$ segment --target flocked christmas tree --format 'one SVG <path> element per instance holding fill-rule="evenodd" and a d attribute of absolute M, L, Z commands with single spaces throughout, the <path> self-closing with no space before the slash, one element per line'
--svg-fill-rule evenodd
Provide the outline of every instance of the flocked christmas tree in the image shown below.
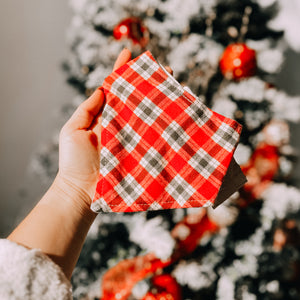
<path fill-rule="evenodd" d="M 289 122 L 298 122 L 300 118 L 300 99 L 277 89 L 274 83 L 284 61 L 284 52 L 290 46 L 299 51 L 300 40 L 295 39 L 293 17 L 297 23 L 297 14 L 286 15 L 298 7 L 296 1 L 254 0 L 140 0 L 71 0 L 74 15 L 68 34 L 70 53 L 65 64 L 69 83 L 78 90 L 78 95 L 74 101 L 61 110 L 64 118 L 99 85 L 112 70 L 112 66 L 121 49 L 126 45 L 136 56 L 149 49 L 156 59 L 163 64 L 171 66 L 178 81 L 188 86 L 205 101 L 206 105 L 223 115 L 238 120 L 243 126 L 242 138 L 234 156 L 248 178 L 248 183 L 217 209 L 181 209 L 127 214 L 100 214 L 90 231 L 72 279 L 75 299 L 204 299 L 300 299 L 300 191 L 293 186 L 292 173 L 296 153 L 290 145 Z M 46 178 L 53 178 L 57 170 L 57 143 L 52 143 L 37 155 L 34 164 L 36 170 Z"/>

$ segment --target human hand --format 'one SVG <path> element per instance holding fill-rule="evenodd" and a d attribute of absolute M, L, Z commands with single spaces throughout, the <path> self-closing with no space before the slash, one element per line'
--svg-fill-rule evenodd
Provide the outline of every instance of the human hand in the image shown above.
<path fill-rule="evenodd" d="M 60 133 L 59 150 L 59 171 L 52 185 L 33 209 L 10 235 L 8 239 L 31 249 L 39 249 L 46 254 L 62 269 L 66 276 L 70 278 L 81 251 L 86 235 L 96 216 L 90 207 L 95 190 L 99 174 L 100 162 L 100 154 L 101 112 L 105 101 L 105 97 L 101 89 L 97 89 L 90 98 L 81 104 L 63 127 Z M 113 69 L 119 68 L 130 60 L 131 54 L 129 50 L 124 49 L 117 59 Z"/>
<path fill-rule="evenodd" d="M 102 110 L 105 100 L 103 91 L 99 87 L 91 96 L 78 107 L 72 116 L 63 127 L 60 133 L 59 144 L 59 171 L 55 182 L 63 192 L 71 194 L 75 192 L 80 194 L 82 200 L 79 205 L 89 208 L 96 186 L 99 174 L 100 161 L 101 115 Z M 127 49 L 123 49 L 116 61 L 113 70 L 117 69 L 126 63 L 131 59 L 131 52 Z"/>

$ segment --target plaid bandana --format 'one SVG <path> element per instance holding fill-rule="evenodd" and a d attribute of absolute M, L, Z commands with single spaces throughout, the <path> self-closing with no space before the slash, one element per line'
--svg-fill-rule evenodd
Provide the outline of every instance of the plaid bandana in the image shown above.
<path fill-rule="evenodd" d="M 153 57 L 149 50 L 115 71 L 104 80 L 103 87 L 106 98 L 106 103 L 102 114 L 100 175 L 91 209 L 96 212 L 126 212 L 207 206 L 214 204 L 229 166 L 241 132 L 241 125 L 235 121 L 220 115 L 206 107 L 189 89 L 180 85 Z"/>

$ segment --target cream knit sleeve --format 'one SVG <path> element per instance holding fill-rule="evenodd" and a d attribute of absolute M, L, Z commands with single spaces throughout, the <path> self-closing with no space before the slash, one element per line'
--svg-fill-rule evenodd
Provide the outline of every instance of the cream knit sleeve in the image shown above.
<path fill-rule="evenodd" d="M 72 295 L 71 284 L 62 271 L 50 258 L 37 249 L 28 249 L 24 247 L 5 239 L 0 239 L 0 299 L 15 300 L 29 300 L 41 299 L 46 300 L 50 299 L 61 300 L 67 300 L 72 299 Z"/>

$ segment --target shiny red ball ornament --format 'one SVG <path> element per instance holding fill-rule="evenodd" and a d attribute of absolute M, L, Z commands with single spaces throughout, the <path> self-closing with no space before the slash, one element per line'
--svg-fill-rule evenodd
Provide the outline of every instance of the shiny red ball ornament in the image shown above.
<path fill-rule="evenodd" d="M 172 231 L 172 236 L 177 242 L 176 250 L 173 255 L 173 259 L 177 259 L 185 255 L 192 253 L 196 248 L 199 244 L 200 240 L 206 235 L 212 234 L 218 231 L 219 227 L 214 221 L 210 219 L 205 210 L 201 210 L 197 213 L 188 215 L 188 216 L 178 223 L 176 225 Z"/>
<path fill-rule="evenodd" d="M 131 293 L 132 289 L 136 283 L 142 280 L 151 274 L 155 273 L 157 270 L 162 269 L 169 265 L 171 262 L 170 260 L 162 261 L 155 257 L 154 253 L 149 253 L 143 256 L 139 256 L 121 261 L 105 273 L 102 279 L 101 290 L 102 288 L 102 296 L 101 300 L 126 300 Z"/>
<path fill-rule="evenodd" d="M 247 193 L 249 197 L 250 202 L 254 201 L 260 197 L 261 195 L 272 183 L 278 171 L 279 167 L 279 154 L 278 147 L 261 142 L 263 143 L 259 144 L 253 153 L 248 163 L 241 167 L 243 172 L 246 176 L 248 181 L 243 187 L 243 191 Z"/>
<path fill-rule="evenodd" d="M 157 275 L 153 276 L 151 280 L 153 289 L 153 291 L 149 291 L 144 297 L 143 300 L 180 300 L 182 299 L 181 294 L 181 289 L 175 278 L 168 274 L 160 274 L 162 275 Z"/>
<path fill-rule="evenodd" d="M 148 292 L 142 300 L 174 300 L 174 298 L 171 294 L 166 292 L 156 293 Z"/>
<path fill-rule="evenodd" d="M 232 79 L 237 80 L 243 78 L 249 77 L 255 75 L 257 63 L 256 62 L 256 51 L 248 47 L 243 43 L 235 43 L 227 46 L 222 55 L 219 64 L 220 69 L 224 77 L 230 80 Z"/>
<path fill-rule="evenodd" d="M 116 40 L 120 40 L 124 38 L 130 39 L 133 43 L 134 44 L 138 44 L 143 47 L 148 43 L 149 37 L 149 33 L 147 27 L 143 24 L 142 20 L 136 17 L 131 17 L 123 20 L 115 27 L 113 31 L 113 35 Z"/>

